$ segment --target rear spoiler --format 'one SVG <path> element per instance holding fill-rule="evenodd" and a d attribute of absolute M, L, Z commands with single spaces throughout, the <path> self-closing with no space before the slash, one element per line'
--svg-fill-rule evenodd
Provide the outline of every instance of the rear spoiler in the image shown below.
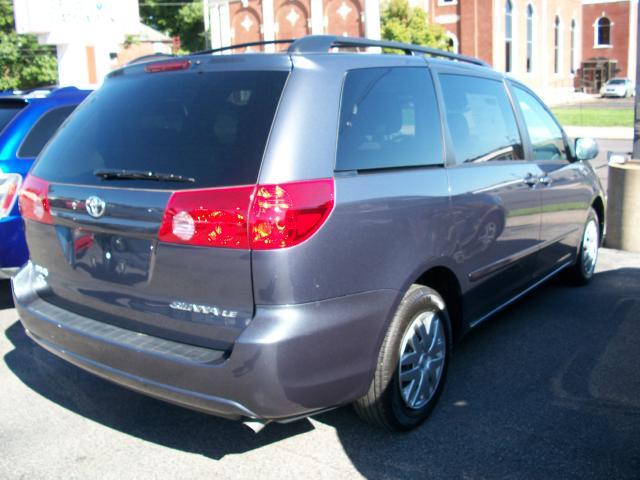
<path fill-rule="evenodd" d="M 5 107 L 17 107 L 24 106 L 28 103 L 28 99 L 20 96 L 11 96 L 1 97 L 0 95 L 0 108 Z"/>

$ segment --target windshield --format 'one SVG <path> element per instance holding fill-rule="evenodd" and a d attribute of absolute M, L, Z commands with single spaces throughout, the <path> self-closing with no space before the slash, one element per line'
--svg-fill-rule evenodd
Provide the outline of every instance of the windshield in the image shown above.
<path fill-rule="evenodd" d="M 623 85 L 626 83 L 625 80 L 621 79 L 613 79 L 615 80 L 610 80 L 608 83 L 608 85 Z"/>
<path fill-rule="evenodd" d="M 161 189 L 195 188 L 250 184 L 256 182 L 263 153 L 279 99 L 287 76 L 283 71 L 230 71 L 226 72 L 169 72 L 123 75 L 110 79 L 72 114 L 40 156 L 33 172 L 35 176 L 54 182 L 58 182 Z M 187 184 L 161 180 L 151 184 L 142 179 L 107 178 L 95 173 L 107 170 L 155 172 L 195 179 Z"/>

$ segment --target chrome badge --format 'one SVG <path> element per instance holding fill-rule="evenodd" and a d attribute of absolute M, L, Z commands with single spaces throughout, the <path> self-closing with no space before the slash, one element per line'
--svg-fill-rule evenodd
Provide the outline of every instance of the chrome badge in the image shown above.
<path fill-rule="evenodd" d="M 99 218 L 104 215 L 106 207 L 106 203 L 100 198 L 96 196 L 91 196 L 86 200 L 85 205 L 87 211 L 91 216 L 95 218 Z"/>
<path fill-rule="evenodd" d="M 239 315 L 237 311 L 222 309 L 218 307 L 214 306 L 203 305 L 187 303 L 183 302 L 173 301 L 169 306 L 173 309 L 178 310 L 209 315 L 213 315 L 217 317 L 230 318 L 235 318 Z"/>

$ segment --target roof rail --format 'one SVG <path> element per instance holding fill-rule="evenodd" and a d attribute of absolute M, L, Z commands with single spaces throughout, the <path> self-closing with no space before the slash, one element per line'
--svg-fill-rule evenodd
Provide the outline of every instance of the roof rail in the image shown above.
<path fill-rule="evenodd" d="M 445 51 L 433 48 L 398 42 L 361 38 L 326 35 L 310 35 L 297 39 L 282 39 L 244 43 L 195 52 L 189 55 L 201 55 L 217 53 L 242 48 L 278 44 L 290 44 L 287 52 L 291 54 L 328 53 L 332 48 L 357 47 L 379 47 L 402 51 L 407 55 L 426 55 L 474 64 L 479 66 L 490 67 L 487 63 L 477 58 Z"/>
<path fill-rule="evenodd" d="M 278 39 L 276 40 L 272 40 L 252 42 L 238 44 L 212 49 L 205 50 L 194 52 L 188 55 L 201 55 L 217 53 L 226 51 L 255 46 L 260 46 L 278 44 L 291 44 L 297 41 L 297 39 Z"/>
<path fill-rule="evenodd" d="M 350 47 L 377 47 L 386 48 L 403 51 L 407 55 L 425 54 L 433 57 L 437 57 L 474 64 L 481 66 L 490 67 L 487 63 L 477 58 L 445 51 L 433 48 L 398 42 L 381 40 L 373 40 L 365 38 L 360 38 L 325 35 L 312 35 L 298 39 L 291 44 L 288 50 L 289 53 L 327 53 L 331 48 Z"/>

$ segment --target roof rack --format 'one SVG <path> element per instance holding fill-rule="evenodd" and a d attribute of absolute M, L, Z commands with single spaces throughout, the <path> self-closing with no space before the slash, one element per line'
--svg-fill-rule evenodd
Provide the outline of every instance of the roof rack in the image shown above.
<path fill-rule="evenodd" d="M 361 38 L 326 35 L 310 35 L 297 39 L 284 39 L 244 43 L 195 52 L 190 55 L 200 55 L 216 53 L 242 48 L 278 44 L 290 44 L 287 52 L 291 54 L 326 53 L 335 48 L 379 47 L 402 51 L 407 55 L 426 55 L 468 63 L 480 66 L 489 67 L 487 63 L 477 58 L 445 51 L 433 48 L 391 41 L 375 40 Z"/>
<path fill-rule="evenodd" d="M 376 47 L 385 48 L 403 51 L 407 55 L 427 54 L 433 57 L 437 57 L 474 64 L 487 67 L 490 66 L 485 62 L 473 57 L 453 53 L 433 48 L 391 41 L 379 40 L 373 40 L 365 38 L 360 38 L 325 35 L 313 35 L 299 38 L 289 46 L 288 53 L 327 53 L 331 48 L 350 47 Z"/>
<path fill-rule="evenodd" d="M 260 46 L 278 44 L 290 44 L 295 43 L 298 39 L 277 39 L 279 40 L 274 40 L 251 42 L 232 45 L 227 46 L 218 48 L 205 50 L 194 52 L 188 55 L 201 55 L 217 53 L 236 49 L 256 46 Z"/>

